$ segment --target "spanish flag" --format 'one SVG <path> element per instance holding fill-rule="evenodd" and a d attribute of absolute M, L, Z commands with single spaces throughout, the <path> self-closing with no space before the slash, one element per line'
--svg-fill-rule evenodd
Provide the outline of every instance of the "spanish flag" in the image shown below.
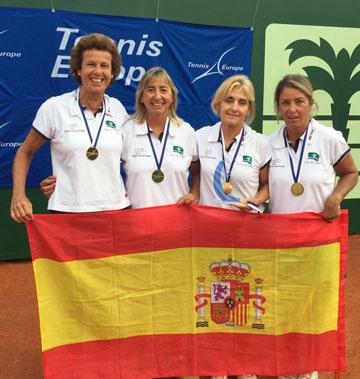
<path fill-rule="evenodd" d="M 98 213 L 36 215 L 34 220 L 27 225 L 36 282 L 40 321 L 44 372 L 45 378 L 88 379 L 110 378 L 137 379 L 199 375 L 227 375 L 241 374 L 280 375 L 314 371 L 343 371 L 345 367 L 344 288 L 347 245 L 347 212 L 333 222 L 326 222 L 320 214 L 310 213 L 287 215 L 253 214 L 202 206 L 171 206 Z"/>

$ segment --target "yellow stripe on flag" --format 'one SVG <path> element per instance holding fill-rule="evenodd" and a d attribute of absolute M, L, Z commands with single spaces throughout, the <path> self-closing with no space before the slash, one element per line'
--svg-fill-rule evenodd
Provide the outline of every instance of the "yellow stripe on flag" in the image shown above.
<path fill-rule="evenodd" d="M 166 334 L 186 334 L 219 332 L 279 335 L 292 332 L 317 334 L 337 329 L 338 309 L 338 295 L 340 255 L 338 242 L 332 244 L 308 248 L 268 249 L 185 248 L 147 253 L 142 253 L 61 263 L 42 258 L 33 261 L 37 286 L 43 351 L 62 345 L 90 341 L 122 338 L 141 335 Z M 261 292 L 266 300 L 262 305 L 266 310 L 260 319 L 265 328 L 258 330 L 250 328 L 256 314 L 251 299 L 248 307 L 248 321 L 246 325 L 226 328 L 211 321 L 210 298 L 204 309 L 209 324 L 207 328 L 196 328 L 197 317 L 195 296 L 198 292 L 198 278 L 202 277 L 205 293 L 210 294 L 213 283 L 220 281 L 208 270 L 212 263 L 226 260 L 230 257 L 234 260 L 250 265 L 250 273 L 242 281 L 249 283 L 251 293 L 255 293 L 256 279 L 261 279 Z"/>

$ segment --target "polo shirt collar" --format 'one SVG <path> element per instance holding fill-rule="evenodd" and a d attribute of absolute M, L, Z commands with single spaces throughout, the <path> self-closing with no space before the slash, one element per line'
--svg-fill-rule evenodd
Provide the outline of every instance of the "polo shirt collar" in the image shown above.
<path fill-rule="evenodd" d="M 70 102 L 70 111 L 72 115 L 76 115 L 80 113 L 81 112 L 78 103 L 78 99 L 80 88 L 81 87 L 79 87 L 71 93 Z M 112 117 L 114 116 L 114 114 L 110 106 L 110 97 L 106 94 L 104 94 L 105 104 L 105 110 L 106 114 Z"/>
<path fill-rule="evenodd" d="M 220 128 L 221 122 L 219 122 L 211 126 L 211 130 L 209 134 L 208 133 L 207 141 L 210 142 L 219 142 Z M 245 133 L 244 139 L 243 139 L 242 143 L 245 143 L 246 139 L 245 137 L 249 132 L 251 129 L 252 128 L 248 125 L 244 123 Z M 241 133 L 241 132 L 234 138 L 238 141 L 240 139 Z"/>
<path fill-rule="evenodd" d="M 275 148 L 286 148 L 285 137 L 286 139 L 286 133 L 285 128 L 286 130 L 286 125 L 284 124 L 276 133 L 273 141 L 272 144 Z M 307 144 L 312 144 L 312 141 L 313 135 L 316 131 L 318 123 L 315 119 L 311 119 L 309 123 L 309 130 L 308 135 Z M 300 135 L 300 140 L 303 140 L 305 133 L 305 131 L 301 137 Z"/>
<path fill-rule="evenodd" d="M 138 135 L 144 135 L 148 134 L 148 129 L 146 121 L 142 122 L 144 123 L 139 124 L 135 123 L 135 134 Z M 169 136 L 174 137 L 175 135 L 175 130 L 176 126 L 170 120 L 170 123 Z M 166 123 L 166 125 L 169 120 L 168 117 Z"/>

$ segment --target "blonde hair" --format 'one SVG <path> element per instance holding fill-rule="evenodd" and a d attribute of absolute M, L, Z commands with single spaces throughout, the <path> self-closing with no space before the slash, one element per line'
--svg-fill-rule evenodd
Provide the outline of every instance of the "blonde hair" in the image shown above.
<path fill-rule="evenodd" d="M 317 104 L 313 97 L 313 88 L 311 83 L 307 76 L 299 74 L 290 74 L 285 76 L 281 79 L 276 87 L 274 97 L 274 106 L 277 117 L 279 117 L 279 105 L 280 97 L 282 93 L 285 88 L 293 88 L 303 93 L 303 94 L 308 100 L 311 106 L 311 110 L 310 114 L 311 118 L 316 112 L 318 108 Z"/>
<path fill-rule="evenodd" d="M 243 88 L 249 102 L 249 109 L 248 113 L 246 117 L 246 121 L 249 125 L 255 117 L 255 93 L 254 88 L 252 83 L 248 77 L 244 75 L 235 75 L 226 79 L 219 87 L 215 93 L 211 102 L 211 108 L 214 114 L 219 115 L 220 107 L 221 102 L 225 100 L 234 89 L 238 89 Z"/>
<path fill-rule="evenodd" d="M 135 98 L 136 98 L 135 105 L 135 112 L 133 116 L 136 123 L 143 123 L 146 119 L 147 111 L 142 101 L 143 94 L 146 88 L 151 81 L 155 78 L 161 78 L 165 80 L 171 89 L 172 95 L 173 100 L 169 108 L 169 119 L 179 125 L 182 121 L 176 114 L 178 99 L 178 91 L 173 81 L 167 72 L 163 68 L 159 67 L 153 67 L 145 72 L 140 81 L 137 88 Z"/>

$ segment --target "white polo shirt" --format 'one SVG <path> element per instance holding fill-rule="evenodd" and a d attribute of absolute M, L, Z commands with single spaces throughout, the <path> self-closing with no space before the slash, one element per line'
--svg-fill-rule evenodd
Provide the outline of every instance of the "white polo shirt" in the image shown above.
<path fill-rule="evenodd" d="M 268 164 L 271 158 L 269 145 L 266 137 L 256 132 L 249 125 L 244 125 L 245 131 L 244 137 L 234 164 L 231 174 L 230 182 L 233 188 L 231 194 L 225 194 L 223 190 L 222 186 L 225 181 L 225 174 L 222 156 L 222 145 L 219 140 L 220 130 L 220 122 L 212 126 L 207 126 L 200 129 L 196 132 L 198 151 L 201 167 L 200 203 L 206 205 L 235 209 L 225 202 L 238 201 L 244 197 L 252 197 L 257 193 L 259 186 L 259 176 L 261 168 Z M 227 172 L 229 169 L 241 136 L 240 134 L 235 137 L 236 140 L 228 153 L 225 150 L 225 161 Z"/>
<path fill-rule="evenodd" d="M 133 208 L 148 207 L 160 205 L 174 204 L 181 197 L 189 193 L 189 188 L 188 181 L 190 164 L 198 160 L 195 137 L 195 132 L 189 124 L 184 122 L 178 126 L 170 121 L 170 127 L 161 169 L 164 174 L 164 180 L 159 183 L 155 183 L 152 179 L 152 172 L 157 169 L 154 156 L 148 137 L 148 130 L 146 122 L 137 125 L 132 118 L 124 126 L 124 148 L 122 154 L 123 165 L 126 173 L 126 187 Z M 158 160 L 160 160 L 161 152 L 165 138 L 165 135 L 161 141 L 152 133 L 150 133 L 154 147 Z"/>
<path fill-rule="evenodd" d="M 294 166 L 295 174 L 297 171 L 302 145 L 304 141 L 305 132 L 301 138 L 296 152 L 289 145 L 289 149 L 286 147 L 284 131 L 286 124 L 269 137 L 271 149 L 272 159 L 270 164 L 269 177 L 270 200 L 269 209 L 271 213 L 295 213 L 308 211 L 321 212 L 323 211 L 325 201 L 334 189 L 336 176 L 334 166 L 351 150 L 340 132 L 320 124 L 316 120 L 312 119 L 309 125 L 308 134 L 298 180 L 304 187 L 304 191 L 302 195 L 298 196 L 293 195 L 291 191 L 291 186 L 294 182 L 291 170 L 289 155 L 290 150 Z"/>
<path fill-rule="evenodd" d="M 105 110 L 95 115 L 89 110 L 84 111 L 93 140 L 95 139 L 104 111 L 106 112 L 101 132 L 98 140 L 97 147 L 99 154 L 98 158 L 92 161 L 87 158 L 86 153 L 91 144 L 83 117 L 77 101 L 78 90 L 58 96 L 50 98 L 42 104 L 38 111 L 33 124 L 34 129 L 50 140 L 53 174 L 57 177 L 56 188 L 49 200 L 48 209 L 57 211 L 70 212 L 87 212 L 122 209 L 130 205 L 120 173 L 120 157 L 123 146 L 122 133 L 122 125 L 128 118 L 126 110 L 118 100 L 105 95 Z"/>

